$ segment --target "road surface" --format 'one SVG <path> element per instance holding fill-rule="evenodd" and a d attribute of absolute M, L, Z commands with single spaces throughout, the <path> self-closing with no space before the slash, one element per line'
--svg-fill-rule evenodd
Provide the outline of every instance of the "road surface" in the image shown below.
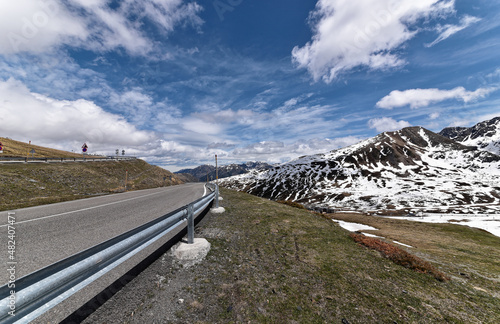
<path fill-rule="evenodd" d="M 129 192 L 67 202 L 15 210 L 15 241 L 16 277 L 19 278 L 69 256 L 98 244 L 159 217 L 202 197 L 204 193 L 204 185 L 199 183 L 198 183 Z M 3 251 L 0 249 L 0 261 L 2 265 L 6 265 L 9 258 L 7 236 L 8 211 L 0 212 L 0 229 Z M 9 275 L 7 271 L 1 271 L 1 285 L 7 283 Z"/>

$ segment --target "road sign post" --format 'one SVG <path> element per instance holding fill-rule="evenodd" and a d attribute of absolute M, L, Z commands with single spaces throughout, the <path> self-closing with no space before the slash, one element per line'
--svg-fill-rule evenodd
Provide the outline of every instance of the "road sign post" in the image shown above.
<path fill-rule="evenodd" d="M 88 146 L 85 142 L 82 146 L 82 152 L 83 158 L 85 161 L 85 155 L 87 154 Z"/>
<path fill-rule="evenodd" d="M 0 153 L 3 153 L 3 146 L 1 142 L 0 143 Z"/>

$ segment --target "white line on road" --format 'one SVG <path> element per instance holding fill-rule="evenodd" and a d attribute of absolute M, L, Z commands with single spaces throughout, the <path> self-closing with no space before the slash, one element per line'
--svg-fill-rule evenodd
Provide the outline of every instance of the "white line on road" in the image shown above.
<path fill-rule="evenodd" d="M 116 204 L 128 201 L 142 198 L 162 193 L 164 193 L 162 190 L 161 192 L 157 192 L 137 197 L 130 198 L 123 200 L 118 201 L 100 205 L 81 209 L 62 213 L 37 218 L 29 220 L 21 221 L 16 222 L 16 224 L 20 224 L 34 221 L 41 220 L 54 217 L 65 215 L 82 211 L 90 210 L 98 208 Z M 0 227 L 4 227 L 9 225 L 7 224 L 5 225 L 0 225 Z"/>

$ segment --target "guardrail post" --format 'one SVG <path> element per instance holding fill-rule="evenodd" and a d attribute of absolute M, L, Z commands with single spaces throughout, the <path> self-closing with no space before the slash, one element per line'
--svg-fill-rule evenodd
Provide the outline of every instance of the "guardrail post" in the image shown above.
<path fill-rule="evenodd" d="M 189 204 L 187 210 L 188 213 L 187 218 L 188 239 L 188 244 L 193 244 L 194 242 L 194 208 L 193 204 Z"/>

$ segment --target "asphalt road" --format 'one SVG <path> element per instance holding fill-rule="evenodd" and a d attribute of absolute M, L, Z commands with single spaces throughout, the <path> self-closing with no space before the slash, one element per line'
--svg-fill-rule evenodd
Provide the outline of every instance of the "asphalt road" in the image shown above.
<path fill-rule="evenodd" d="M 16 277 L 19 278 L 62 259 L 107 240 L 170 212 L 189 203 L 203 196 L 204 192 L 204 185 L 199 183 L 129 192 L 74 201 L 15 210 L 15 241 Z M 1 236 L 0 263 L 6 267 L 9 255 L 7 238 L 8 230 L 7 223 L 8 219 L 7 212 L 0 212 L 0 230 Z M 8 271 L 0 271 L 0 277 L 2 285 L 8 282 Z"/>

